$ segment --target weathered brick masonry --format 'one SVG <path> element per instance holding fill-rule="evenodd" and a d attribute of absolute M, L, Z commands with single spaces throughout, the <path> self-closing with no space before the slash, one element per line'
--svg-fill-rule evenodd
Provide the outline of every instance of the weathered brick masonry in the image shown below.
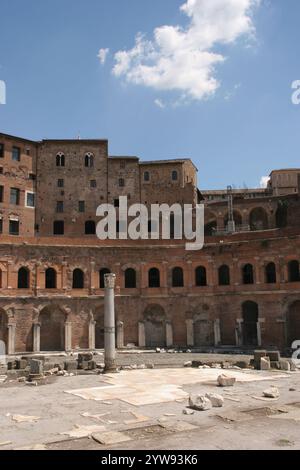
<path fill-rule="evenodd" d="M 108 146 L 105 140 L 79 141 L 45 141 L 37 143 L 0 134 L 0 184 L 3 188 L 0 212 L 2 223 L 0 249 L 0 340 L 4 342 L 9 353 L 103 348 L 103 309 L 104 303 L 103 276 L 108 270 L 117 274 L 116 303 L 117 322 L 116 331 L 118 348 L 132 343 L 140 347 L 175 346 L 208 349 L 212 347 L 246 348 L 277 346 L 282 350 L 290 347 L 293 340 L 300 339 L 300 235 L 299 170 L 273 171 L 268 189 L 233 190 L 235 233 L 228 232 L 228 195 L 226 191 L 200 192 L 197 187 L 197 170 L 189 159 L 142 162 L 136 157 L 108 157 Z M 120 195 L 128 195 L 131 202 L 193 204 L 202 199 L 206 206 L 206 241 L 204 249 L 198 252 L 186 252 L 184 242 L 176 240 L 122 241 L 100 242 L 95 235 L 96 207 L 103 202 L 116 204 Z M 35 208 L 27 197 L 27 193 L 35 193 Z"/>

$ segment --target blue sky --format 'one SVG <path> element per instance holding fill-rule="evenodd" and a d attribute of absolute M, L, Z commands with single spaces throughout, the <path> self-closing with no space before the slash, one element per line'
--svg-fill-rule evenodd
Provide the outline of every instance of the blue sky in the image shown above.
<path fill-rule="evenodd" d="M 251 16 L 255 33 L 238 36 L 233 42 L 217 41 L 209 51 L 227 57 L 224 62 L 217 63 L 211 75 L 219 84 L 213 94 L 194 97 L 166 85 L 157 88 L 141 83 L 136 84 L 125 74 L 117 76 L 112 72 L 116 62 L 115 54 L 122 50 L 130 52 L 135 45 L 135 38 L 138 32 L 143 32 L 150 41 L 153 37 L 153 30 L 164 25 L 179 26 L 184 30 L 189 27 L 190 18 L 180 8 L 187 0 L 42 0 L 0 0 L 1 27 L 0 32 L 0 79 L 7 83 L 7 105 L 0 105 L 0 131 L 33 139 L 52 138 L 75 138 L 80 133 L 82 138 L 109 138 L 110 155 L 138 155 L 144 160 L 153 159 L 191 157 L 199 168 L 199 185 L 201 189 L 222 188 L 229 184 L 258 186 L 261 178 L 275 168 L 300 167 L 299 149 L 300 107 L 291 103 L 291 83 L 300 78 L 300 30 L 299 26 L 300 0 L 261 0 L 261 4 L 254 9 Z M 97 57 L 100 48 L 110 48 L 104 65 Z M 173 83 L 179 78 L 175 72 Z M 229 0 L 247 2 L 253 0 Z"/>

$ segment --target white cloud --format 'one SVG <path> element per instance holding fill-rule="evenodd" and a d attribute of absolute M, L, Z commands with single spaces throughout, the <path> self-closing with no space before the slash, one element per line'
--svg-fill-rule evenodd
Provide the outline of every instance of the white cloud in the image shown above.
<path fill-rule="evenodd" d="M 163 101 L 159 99 L 155 99 L 154 102 L 156 106 L 162 109 L 164 109 L 166 106 Z"/>
<path fill-rule="evenodd" d="M 101 49 L 100 49 L 97 56 L 99 59 L 101 64 L 104 65 L 106 61 L 107 57 L 109 53 L 109 49 L 107 48 L 103 48 Z"/>
<path fill-rule="evenodd" d="M 178 91 L 181 99 L 189 99 L 200 100 L 213 95 L 220 85 L 215 75 L 215 67 L 225 61 L 225 57 L 220 53 L 216 52 L 215 47 L 221 45 L 232 44 L 241 37 L 254 38 L 255 32 L 252 17 L 254 7 L 258 6 L 261 0 L 187 0 L 181 7 L 181 11 L 190 19 L 187 28 L 177 25 L 173 26 L 167 25 L 156 28 L 153 33 L 153 39 L 149 40 L 139 33 L 136 37 L 133 49 L 118 51 L 115 55 L 115 64 L 112 73 L 117 77 L 124 77 L 128 83 L 146 86 L 158 90 Z"/>
<path fill-rule="evenodd" d="M 260 187 L 263 188 L 267 188 L 268 184 L 269 180 L 270 182 L 270 177 L 268 176 L 263 176 L 260 181 Z"/>

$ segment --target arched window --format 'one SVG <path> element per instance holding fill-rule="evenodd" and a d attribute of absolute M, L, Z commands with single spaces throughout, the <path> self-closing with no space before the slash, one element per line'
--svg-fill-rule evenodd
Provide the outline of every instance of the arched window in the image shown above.
<path fill-rule="evenodd" d="M 228 266 L 226 265 L 222 265 L 219 269 L 218 273 L 219 275 L 219 285 L 222 286 L 226 286 L 230 285 L 230 270 Z"/>
<path fill-rule="evenodd" d="M 149 288 L 159 288 L 160 286 L 160 272 L 157 268 L 153 268 L 151 269 L 150 269 L 148 274 L 149 280 Z"/>
<path fill-rule="evenodd" d="M 60 152 L 59 152 L 56 157 L 56 166 L 59 167 L 65 167 L 65 157 L 64 153 Z"/>
<path fill-rule="evenodd" d="M 125 288 L 128 289 L 135 289 L 136 287 L 136 271 L 132 268 L 127 268 L 125 272 Z"/>
<path fill-rule="evenodd" d="M 172 181 L 177 181 L 178 179 L 178 173 L 175 169 L 173 172 L 172 170 Z"/>
<path fill-rule="evenodd" d="M 99 285 L 100 289 L 104 289 L 105 287 L 105 276 L 106 274 L 110 274 L 111 272 L 108 268 L 104 268 L 99 271 Z"/>
<path fill-rule="evenodd" d="M 262 208 L 256 208 L 251 211 L 250 216 L 250 224 L 249 224 L 252 231 L 267 230 L 268 228 L 268 216 L 266 211 Z"/>
<path fill-rule="evenodd" d="M 202 266 L 198 266 L 195 272 L 195 280 L 196 286 L 202 287 L 207 286 L 207 277 L 206 268 Z"/>
<path fill-rule="evenodd" d="M 183 270 L 181 267 L 177 267 L 172 270 L 172 287 L 184 287 L 184 275 Z"/>
<path fill-rule="evenodd" d="M 80 269 L 75 269 L 73 272 L 73 281 L 72 288 L 75 289 L 83 289 L 84 287 L 84 272 Z"/>
<path fill-rule="evenodd" d="M 243 284 L 247 285 L 254 284 L 254 276 L 253 267 L 251 264 L 247 264 L 243 267 L 242 271 L 243 279 Z"/>
<path fill-rule="evenodd" d="M 23 267 L 19 269 L 18 274 L 18 289 L 28 289 L 29 287 L 29 271 L 27 268 Z"/>
<path fill-rule="evenodd" d="M 93 154 L 89 152 L 85 156 L 85 167 L 88 168 L 92 168 L 94 165 L 94 158 Z"/>
<path fill-rule="evenodd" d="M 276 282 L 276 265 L 272 262 L 268 264 L 267 265 L 265 268 L 265 277 L 266 283 L 271 284 L 277 283 Z"/>
<path fill-rule="evenodd" d="M 150 180 L 150 175 L 149 171 L 145 171 L 147 172 L 144 172 L 144 180 L 145 182 L 149 182 Z"/>
<path fill-rule="evenodd" d="M 296 260 L 294 260 L 289 262 L 288 266 L 289 282 L 298 282 L 300 281 L 299 262 Z"/>
<path fill-rule="evenodd" d="M 56 289 L 56 285 L 57 281 L 56 279 L 57 277 L 55 269 L 51 268 L 48 268 L 45 273 L 45 288 L 48 289 Z"/>
<path fill-rule="evenodd" d="M 94 221 L 93 221 L 90 220 L 85 222 L 85 234 L 88 235 L 95 235 L 96 233 L 96 225 Z"/>

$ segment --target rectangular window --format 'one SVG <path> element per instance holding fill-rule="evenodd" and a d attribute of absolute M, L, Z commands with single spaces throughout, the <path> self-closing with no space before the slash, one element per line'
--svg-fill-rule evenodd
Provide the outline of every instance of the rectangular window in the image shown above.
<path fill-rule="evenodd" d="M 119 199 L 115 199 L 114 202 L 114 206 L 115 208 L 119 208 L 120 203 L 119 205 Z"/>
<path fill-rule="evenodd" d="M 97 183 L 96 180 L 91 180 L 90 183 L 90 187 L 92 188 L 96 188 L 97 187 Z"/>
<path fill-rule="evenodd" d="M 3 220 L 1 217 L 0 222 L 0 234 L 4 233 L 3 232 Z"/>
<path fill-rule="evenodd" d="M 27 192 L 26 197 L 26 205 L 27 207 L 31 207 L 34 208 L 35 206 L 35 194 L 30 192 Z"/>
<path fill-rule="evenodd" d="M 78 211 L 82 213 L 85 212 L 85 201 L 79 201 L 78 207 Z"/>
<path fill-rule="evenodd" d="M 58 201 L 56 204 L 56 212 L 59 213 L 63 213 L 64 211 L 64 205 L 63 201 Z"/>
<path fill-rule="evenodd" d="M 63 188 L 64 186 L 64 179 L 58 179 L 57 184 L 57 185 L 59 188 Z"/>
<path fill-rule="evenodd" d="M 36 175 L 34 173 L 30 173 L 29 175 L 29 179 L 33 181 L 37 180 L 36 179 Z"/>
<path fill-rule="evenodd" d="M 4 158 L 4 144 L 0 143 L 0 158 Z"/>
<path fill-rule="evenodd" d="M 11 188 L 10 191 L 10 204 L 19 205 L 20 203 L 20 190 L 16 188 Z"/>
<path fill-rule="evenodd" d="M 125 187 L 125 180 L 122 178 L 120 178 L 119 181 L 119 187 Z"/>
<path fill-rule="evenodd" d="M 4 186 L 0 186 L 0 203 L 3 203 L 4 193 Z"/>
<path fill-rule="evenodd" d="M 10 220 L 9 223 L 9 234 L 12 235 L 19 235 L 19 221 L 14 220 Z"/>
<path fill-rule="evenodd" d="M 20 161 L 21 152 L 19 147 L 13 147 L 12 150 L 12 160 L 15 161 Z"/>
<path fill-rule="evenodd" d="M 53 228 L 53 234 L 56 235 L 64 235 L 64 221 L 54 221 Z"/>

